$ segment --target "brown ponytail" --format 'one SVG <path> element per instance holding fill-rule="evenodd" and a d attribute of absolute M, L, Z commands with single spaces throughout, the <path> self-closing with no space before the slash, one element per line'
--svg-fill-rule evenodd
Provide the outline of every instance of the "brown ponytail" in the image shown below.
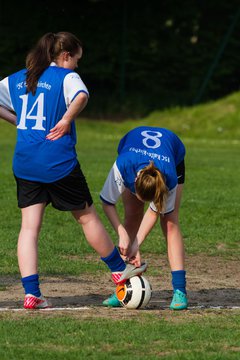
<path fill-rule="evenodd" d="M 164 177 L 160 170 L 156 168 L 152 160 L 149 165 L 142 169 L 138 175 L 136 180 L 135 185 L 136 192 L 143 201 L 153 201 L 159 213 L 164 211 L 165 207 L 166 199 L 168 193 L 168 189 L 166 185 Z"/>
<path fill-rule="evenodd" d="M 27 73 L 26 80 L 27 92 L 31 92 L 35 94 L 38 81 L 41 75 L 44 71 L 50 64 L 55 59 L 60 55 L 60 53 L 65 51 L 69 52 L 71 56 L 74 56 L 79 50 L 82 46 L 82 44 L 78 38 L 74 35 L 70 33 L 66 32 L 60 32 L 55 34 L 50 32 L 40 38 L 36 45 L 28 54 L 26 59 L 26 63 Z"/>

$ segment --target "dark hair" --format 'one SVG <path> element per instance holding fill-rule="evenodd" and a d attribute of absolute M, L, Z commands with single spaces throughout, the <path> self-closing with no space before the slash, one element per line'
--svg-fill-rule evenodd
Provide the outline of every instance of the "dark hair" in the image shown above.
<path fill-rule="evenodd" d="M 163 211 L 165 207 L 166 199 L 168 193 L 168 189 L 166 185 L 165 178 L 158 168 L 156 168 L 152 160 L 149 165 L 142 169 L 139 173 L 136 179 L 135 186 L 136 192 L 140 197 L 144 201 L 153 201 L 159 213 Z"/>
<path fill-rule="evenodd" d="M 60 55 L 60 53 L 65 51 L 70 53 L 71 56 L 74 56 L 79 50 L 79 48 L 82 48 L 82 44 L 80 40 L 74 35 L 68 32 L 59 32 L 55 34 L 50 32 L 42 36 L 37 43 L 28 54 L 26 59 L 26 63 L 27 73 L 26 78 L 27 92 L 31 92 L 35 94 L 38 81 L 39 78 L 44 71 L 50 64 L 50 63 Z"/>

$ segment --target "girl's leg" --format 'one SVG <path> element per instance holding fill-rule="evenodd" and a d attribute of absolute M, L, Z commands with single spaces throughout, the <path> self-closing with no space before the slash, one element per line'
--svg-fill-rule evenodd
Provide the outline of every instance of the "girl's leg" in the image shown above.
<path fill-rule="evenodd" d="M 72 211 L 72 213 L 77 222 L 81 225 L 86 238 L 88 242 L 91 246 L 101 257 L 105 257 L 109 255 L 114 249 L 114 245 L 110 237 L 99 218 L 97 214 L 94 205 L 87 207 L 83 210 L 76 210 Z"/>
<path fill-rule="evenodd" d="M 168 257 L 170 265 L 172 277 L 172 283 L 174 292 L 170 307 L 173 310 L 182 310 L 187 308 L 188 304 L 186 293 L 186 273 L 184 267 L 185 258 L 184 245 L 182 236 L 179 224 L 179 211 L 183 186 L 183 184 L 179 184 L 177 190 L 175 206 L 175 210 L 171 213 L 161 217 L 161 223 L 162 229 L 167 241 L 168 253 Z"/>
<path fill-rule="evenodd" d="M 83 210 L 72 211 L 72 213 L 75 218 L 82 227 L 83 231 L 88 242 L 91 246 L 101 257 L 101 258 L 106 264 L 112 272 L 112 278 L 115 283 L 117 283 L 123 272 L 126 268 L 126 265 L 103 225 L 99 218 L 93 205 L 89 206 L 91 207 L 87 207 Z"/>
<path fill-rule="evenodd" d="M 83 227 L 83 231 L 89 243 L 98 253 L 102 258 L 103 261 L 105 262 L 112 272 L 122 272 L 126 267 L 126 265 L 118 252 L 108 234 L 99 219 L 93 206 L 81 211 L 72 211 L 73 215 L 78 222 Z M 131 211 L 131 206 L 128 206 L 128 204 L 131 200 L 131 198 L 129 202 L 127 200 L 128 196 L 133 197 L 130 193 L 126 195 L 124 191 L 123 201 L 125 209 L 125 222 L 126 230 L 130 231 L 129 235 L 134 238 L 137 232 L 139 225 L 134 227 L 134 231 L 130 225 L 132 219 L 134 225 L 136 219 Z M 103 306 L 116 307 L 120 307 L 121 305 L 120 301 L 117 299 L 115 291 L 110 297 L 103 301 Z M 112 274 L 113 282 L 115 275 Z M 139 208 L 135 208 L 137 213 Z M 130 213 L 130 216 L 127 215 Z"/>
<path fill-rule="evenodd" d="M 41 296 L 41 292 L 39 287 L 38 266 L 38 238 L 42 222 L 44 211 L 46 204 L 42 203 L 27 207 L 22 209 L 22 222 L 21 229 L 19 234 L 18 243 L 18 259 L 19 267 L 22 278 L 22 284 L 24 288 L 25 292 L 24 307 L 26 309 L 31 309 L 44 308 L 49 307 L 47 300 Z"/>
<path fill-rule="evenodd" d="M 179 211 L 183 186 L 182 184 L 179 184 L 177 190 L 175 206 L 175 210 L 171 213 L 160 217 L 160 220 L 163 233 L 167 241 L 168 255 L 170 266 L 172 271 L 180 270 L 184 270 L 184 260 L 185 258 L 184 245 L 179 223 Z"/>
<path fill-rule="evenodd" d="M 18 261 L 20 272 L 22 277 L 27 277 L 34 274 L 37 274 L 38 270 L 38 238 L 42 222 L 44 211 L 46 205 L 47 204 L 43 203 L 34 205 L 21 209 L 22 213 L 22 222 L 18 240 L 18 250 L 17 248 L 18 256 Z"/>

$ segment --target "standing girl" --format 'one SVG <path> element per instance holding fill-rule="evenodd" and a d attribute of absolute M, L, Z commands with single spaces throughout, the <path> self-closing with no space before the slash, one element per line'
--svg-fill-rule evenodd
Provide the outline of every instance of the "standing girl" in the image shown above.
<path fill-rule="evenodd" d="M 79 76 L 74 70 L 82 56 L 82 44 L 76 36 L 68 32 L 46 33 L 29 53 L 26 59 L 26 68 L 3 79 L 0 83 L 0 116 L 4 119 L 17 125 L 17 139 L 13 161 L 13 170 L 17 185 L 17 192 L 18 204 L 22 214 L 22 222 L 18 240 L 18 261 L 23 285 L 25 292 L 24 307 L 28 309 L 45 308 L 49 306 L 48 302 L 42 295 L 39 287 L 38 264 L 38 239 L 46 206 L 50 203 L 57 209 L 63 211 L 70 211 L 76 220 L 82 227 L 86 238 L 89 243 L 98 253 L 111 271 L 113 280 L 117 283 L 141 271 L 141 269 L 127 268 L 96 213 L 87 183 L 78 161 L 75 148 L 76 142 L 76 132 L 74 120 L 84 108 L 88 101 L 88 90 Z"/>

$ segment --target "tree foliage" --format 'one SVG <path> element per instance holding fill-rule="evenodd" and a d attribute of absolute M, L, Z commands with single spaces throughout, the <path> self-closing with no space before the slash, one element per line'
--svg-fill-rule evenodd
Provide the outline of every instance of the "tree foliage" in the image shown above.
<path fill-rule="evenodd" d="M 25 63 L 25 58 L 28 51 L 41 35 L 49 31 L 72 31 L 84 42 L 84 53 L 78 71 L 89 89 L 92 98 L 84 114 L 102 117 L 121 116 L 136 116 L 143 115 L 153 110 L 179 105 L 190 105 L 194 103 L 218 98 L 239 89 L 240 67 L 239 35 L 240 31 L 240 1 L 206 0 L 153 0 L 148 2 L 140 0 L 81 0 L 76 3 L 72 0 L 64 1 L 23 1 L 14 5 L 6 0 L 0 0 L 0 76 L 3 77 L 23 67 Z"/>

